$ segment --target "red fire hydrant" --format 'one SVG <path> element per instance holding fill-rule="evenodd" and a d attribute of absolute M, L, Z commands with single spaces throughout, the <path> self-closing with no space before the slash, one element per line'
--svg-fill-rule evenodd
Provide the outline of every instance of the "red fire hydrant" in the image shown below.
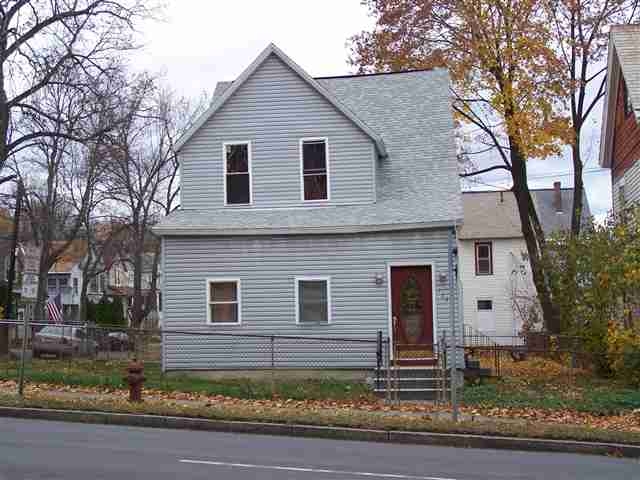
<path fill-rule="evenodd" d="M 145 380 L 143 363 L 133 359 L 126 368 L 127 373 L 125 380 L 129 386 L 129 402 L 142 402 L 142 387 Z"/>

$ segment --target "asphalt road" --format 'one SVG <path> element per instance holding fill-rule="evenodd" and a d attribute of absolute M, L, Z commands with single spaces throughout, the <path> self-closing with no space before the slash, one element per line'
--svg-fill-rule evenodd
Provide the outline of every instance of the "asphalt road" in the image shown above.
<path fill-rule="evenodd" d="M 581 455 L 466 449 L 266 436 L 94 425 L 0 418 L 0 480 L 62 479 L 67 480 L 108 479 L 206 479 L 243 480 L 247 479 L 352 480 L 426 480 L 573 479 L 623 480 L 640 479 L 640 463 L 636 461 Z"/>

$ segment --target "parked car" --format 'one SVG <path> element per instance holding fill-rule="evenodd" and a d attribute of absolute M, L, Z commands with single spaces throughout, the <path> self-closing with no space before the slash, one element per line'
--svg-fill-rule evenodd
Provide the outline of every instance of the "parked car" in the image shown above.
<path fill-rule="evenodd" d="M 59 357 L 84 355 L 87 356 L 96 356 L 98 349 L 98 343 L 92 339 L 87 338 L 85 329 L 81 327 L 75 327 L 56 325 L 48 325 L 34 335 L 32 345 L 34 357 L 39 357 L 45 354 L 53 354 Z"/>
<path fill-rule="evenodd" d="M 127 351 L 129 348 L 129 335 L 125 332 L 118 331 L 116 332 L 111 332 L 107 335 L 109 348 L 112 351 Z"/>

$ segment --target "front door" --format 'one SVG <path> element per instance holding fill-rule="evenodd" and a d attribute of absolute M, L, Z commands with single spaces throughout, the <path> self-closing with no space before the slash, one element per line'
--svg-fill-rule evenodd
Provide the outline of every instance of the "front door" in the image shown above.
<path fill-rule="evenodd" d="M 433 312 L 432 277 L 431 266 L 400 266 L 391 268 L 391 281 L 392 315 L 395 321 L 393 336 L 395 347 L 400 351 L 413 351 L 421 353 L 420 357 L 433 355 Z"/>

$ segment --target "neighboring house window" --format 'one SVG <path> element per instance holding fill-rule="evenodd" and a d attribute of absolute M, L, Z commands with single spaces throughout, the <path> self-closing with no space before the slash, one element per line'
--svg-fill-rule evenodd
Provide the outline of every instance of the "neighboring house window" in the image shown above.
<path fill-rule="evenodd" d="M 477 303 L 477 307 L 478 311 L 489 311 L 493 310 L 493 307 L 492 300 L 478 300 Z"/>
<path fill-rule="evenodd" d="M 476 275 L 493 275 L 492 254 L 492 242 L 475 242 L 475 255 Z"/>
<path fill-rule="evenodd" d="M 240 280 L 236 279 L 209 279 L 207 282 L 207 322 L 213 324 L 241 324 L 240 284 Z"/>
<path fill-rule="evenodd" d="M 57 289 L 57 281 L 55 277 L 48 277 L 47 281 L 48 283 L 48 288 L 51 289 Z"/>
<path fill-rule="evenodd" d="M 295 282 L 296 316 L 296 322 L 300 324 L 311 323 L 330 323 L 331 319 L 330 281 L 328 277 L 296 277 Z"/>
<path fill-rule="evenodd" d="M 78 278 L 73 278 L 73 293 L 77 295 L 78 293 Z"/>
<path fill-rule="evenodd" d="M 106 288 L 106 281 L 105 276 L 104 274 L 100 274 L 99 277 L 99 284 L 100 292 L 105 292 Z"/>
<path fill-rule="evenodd" d="M 89 291 L 92 293 L 97 293 L 98 291 L 98 281 L 97 277 L 93 277 L 90 281 L 89 286 Z"/>
<path fill-rule="evenodd" d="M 314 138 L 300 140 L 302 187 L 302 200 L 307 201 L 329 200 L 328 151 L 328 142 L 326 138 Z"/>
<path fill-rule="evenodd" d="M 240 142 L 236 143 L 223 143 L 224 161 L 225 183 L 225 204 L 229 205 L 246 204 L 252 203 L 251 179 L 251 147 L 250 142 Z"/>
<path fill-rule="evenodd" d="M 624 108 L 625 116 L 630 116 L 633 112 L 633 108 L 627 87 L 625 82 L 623 82 L 623 96 Z"/>
<path fill-rule="evenodd" d="M 477 299 L 477 327 L 480 332 L 490 332 L 495 330 L 495 321 L 493 311 L 493 301 L 489 299 Z"/>
<path fill-rule="evenodd" d="M 162 293 L 160 290 L 157 295 L 157 301 L 158 311 L 161 312 L 162 312 Z"/>

